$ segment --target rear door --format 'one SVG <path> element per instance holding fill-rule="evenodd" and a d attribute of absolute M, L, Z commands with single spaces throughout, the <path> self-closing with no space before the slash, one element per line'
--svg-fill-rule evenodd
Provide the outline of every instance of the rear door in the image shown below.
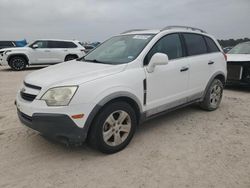
<path fill-rule="evenodd" d="M 189 99 L 187 100 L 191 101 L 197 99 L 201 97 L 210 78 L 214 68 L 213 65 L 215 60 L 211 56 L 208 52 L 208 48 L 205 39 L 203 35 L 196 34 L 192 33 L 182 33 L 183 39 L 184 39 L 188 57 L 187 58 L 190 68 L 189 84 L 188 88 L 189 92 Z"/>
<path fill-rule="evenodd" d="M 62 62 L 64 61 L 66 56 L 70 54 L 77 54 L 75 49 L 77 48 L 77 45 L 72 42 L 68 41 L 49 41 L 49 45 L 52 51 L 51 57 L 52 57 L 53 62 L 57 63 Z"/>

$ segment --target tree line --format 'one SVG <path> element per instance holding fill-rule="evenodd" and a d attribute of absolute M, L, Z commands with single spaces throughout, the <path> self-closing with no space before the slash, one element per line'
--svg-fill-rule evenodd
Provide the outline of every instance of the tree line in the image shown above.
<path fill-rule="evenodd" d="M 222 40 L 218 40 L 218 41 L 222 47 L 232 47 L 240 43 L 250 41 L 250 39 L 248 38 L 242 38 L 240 39 L 232 39 Z"/>

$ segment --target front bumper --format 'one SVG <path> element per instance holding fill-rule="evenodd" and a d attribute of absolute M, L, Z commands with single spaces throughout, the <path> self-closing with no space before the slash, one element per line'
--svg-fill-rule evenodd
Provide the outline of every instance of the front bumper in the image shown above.
<path fill-rule="evenodd" d="M 68 115 L 63 114 L 41 113 L 35 113 L 31 116 L 27 116 L 29 115 L 23 113 L 19 110 L 17 108 L 17 113 L 19 118 L 22 123 L 30 128 L 35 130 L 48 137 L 61 141 L 71 143 L 80 143 L 84 142 L 87 136 L 87 130 L 86 132 L 84 128 L 79 128 L 71 119 Z"/>
<path fill-rule="evenodd" d="M 9 64 L 8 63 L 5 55 L 4 54 L 0 54 L 0 64 L 1 66 L 5 66 Z"/>

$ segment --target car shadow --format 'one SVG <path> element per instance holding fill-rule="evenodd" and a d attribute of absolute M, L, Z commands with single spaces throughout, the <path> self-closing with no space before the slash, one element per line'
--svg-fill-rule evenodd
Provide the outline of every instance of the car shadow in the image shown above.
<path fill-rule="evenodd" d="M 157 117 L 147 121 L 139 126 L 134 137 L 141 136 L 146 136 L 152 132 L 152 130 L 170 126 L 177 126 L 171 123 L 172 122 L 176 119 L 180 118 L 184 118 L 195 112 L 199 111 L 203 111 L 199 108 L 199 106 L 195 104 L 190 106 L 189 106 L 170 112 Z M 53 149 L 58 152 L 58 155 L 71 155 L 72 158 L 76 157 L 84 156 L 88 158 L 93 157 L 106 156 L 106 154 L 104 154 L 88 146 L 86 142 L 81 145 L 69 145 L 65 143 L 43 136 L 39 134 L 46 143 L 46 147 L 50 150 L 52 150 L 48 148 L 56 147 Z M 38 147 L 37 145 L 42 144 L 36 140 L 30 144 L 35 145 L 34 147 Z M 43 147 L 44 147 L 44 141 L 43 143 Z M 33 139 L 37 139 L 37 136 L 36 138 Z M 116 153 L 119 154 L 120 152 Z"/>

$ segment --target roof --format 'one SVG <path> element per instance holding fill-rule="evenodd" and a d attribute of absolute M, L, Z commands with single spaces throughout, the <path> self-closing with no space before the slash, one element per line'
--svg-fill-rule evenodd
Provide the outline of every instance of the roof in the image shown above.
<path fill-rule="evenodd" d="M 181 32 L 185 31 L 195 33 L 201 33 L 206 34 L 206 32 L 204 30 L 197 28 L 186 26 L 168 26 L 161 29 L 134 29 L 126 31 L 120 34 L 157 34 L 163 31 L 174 31 L 172 30 L 176 31 Z"/>
<path fill-rule="evenodd" d="M 71 40 L 57 39 L 38 39 L 33 41 L 57 41 L 70 42 L 74 41 L 75 42 L 80 42 L 77 40 Z"/>

